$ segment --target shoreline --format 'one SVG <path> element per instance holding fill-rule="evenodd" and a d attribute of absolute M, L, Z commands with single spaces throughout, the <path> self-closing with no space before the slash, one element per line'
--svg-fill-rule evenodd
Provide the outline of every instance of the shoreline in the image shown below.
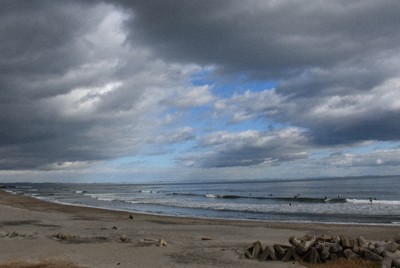
<path fill-rule="evenodd" d="M 146 215 L 158 217 L 169 217 L 183 219 L 193 219 L 219 221 L 232 221 L 233 223 L 238 222 L 248 222 L 282 224 L 301 224 L 324 225 L 335 225 L 366 226 L 389 226 L 400 227 L 400 222 L 392 223 L 369 223 L 347 222 L 330 222 L 306 221 L 296 220 L 278 221 L 257 219 L 242 218 L 244 219 L 236 218 L 220 218 L 201 216 L 179 215 L 165 214 L 148 212 L 144 212 L 132 210 L 116 209 L 109 208 L 103 207 L 99 207 L 81 204 L 74 204 L 58 201 L 50 201 L 32 196 L 22 195 L 25 197 L 27 197 L 42 201 L 44 202 L 58 204 L 64 206 L 70 206 L 86 208 L 90 208 L 111 211 L 119 212 L 123 212 L 138 215 Z M 12 191 L 11 194 L 19 195 L 13 192 Z"/>
<path fill-rule="evenodd" d="M 152 267 L 156 266 L 177 267 L 242 267 L 246 266 L 263 267 L 302 267 L 298 264 L 275 262 L 260 262 L 243 258 L 243 248 L 258 240 L 265 244 L 281 243 L 288 244 L 288 238 L 293 235 L 300 237 L 304 235 L 345 235 L 351 237 L 363 236 L 370 240 L 389 240 L 400 232 L 400 226 L 388 225 L 342 224 L 319 223 L 276 222 L 254 220 L 219 219 L 184 217 L 138 213 L 55 203 L 10 193 L 0 190 L 0 250 L 1 254 L 0 263 L 13 260 L 33 261 L 43 259 L 47 259 L 73 262 L 84 267 L 121 267 Z M 146 242 L 146 239 L 152 241 L 165 240 L 168 244 L 164 247 L 157 247 L 155 243 Z M 61 232 L 72 239 L 61 240 L 53 237 Z M 22 235 L 13 238 L 3 235 L 12 231 Z"/>
<path fill-rule="evenodd" d="M 389 226 L 400 227 L 400 222 L 390 223 L 380 223 L 340 222 L 328 222 L 292 220 L 283 221 L 265 220 L 261 219 L 239 218 L 219 218 L 203 216 L 177 215 L 156 213 L 139 211 L 131 210 L 117 209 L 102 207 L 93 206 L 81 204 L 76 204 L 58 201 L 58 200 L 51 201 L 33 196 L 25 195 L 21 195 L 15 192 L 7 190 L 1 189 L 1 190 L 9 194 L 24 197 L 31 198 L 48 203 L 58 204 L 62 206 L 68 206 L 97 209 L 110 211 L 130 213 L 130 214 L 147 215 L 159 217 L 169 217 L 185 219 L 200 219 L 206 220 L 242 222 L 242 221 L 247 222 L 271 223 L 278 224 L 297 224 L 328 225 L 332 225 L 369 226 Z"/>

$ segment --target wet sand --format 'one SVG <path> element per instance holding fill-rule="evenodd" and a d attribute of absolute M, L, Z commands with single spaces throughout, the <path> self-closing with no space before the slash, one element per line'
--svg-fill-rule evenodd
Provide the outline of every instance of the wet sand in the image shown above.
<path fill-rule="evenodd" d="M 400 233 L 400 226 L 368 225 L 345 225 L 302 223 L 289 223 L 186 218 L 150 215 L 55 204 L 24 196 L 13 195 L 0 190 L 0 264 L 14 260 L 33 262 L 44 260 L 72 262 L 82 267 L 250 267 L 303 267 L 293 262 L 262 262 L 244 259 L 244 247 L 258 240 L 264 245 L 279 243 L 287 244 L 289 236 L 318 235 L 345 235 L 351 237 L 362 236 L 369 240 L 389 240 Z M 163 239 L 168 244 L 165 246 L 157 246 L 159 239 Z"/>

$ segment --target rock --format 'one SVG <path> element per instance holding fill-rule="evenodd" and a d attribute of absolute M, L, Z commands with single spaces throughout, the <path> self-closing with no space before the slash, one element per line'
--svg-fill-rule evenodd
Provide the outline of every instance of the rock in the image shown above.
<path fill-rule="evenodd" d="M 157 244 L 158 248 L 159 247 L 167 246 L 167 242 L 163 239 L 159 239 L 158 243 Z"/>
<path fill-rule="evenodd" d="M 357 238 L 358 244 L 360 248 L 367 248 L 368 246 L 368 242 L 361 236 Z"/>
<path fill-rule="evenodd" d="M 367 248 L 371 251 L 374 251 L 375 249 L 375 245 L 373 243 L 369 243 Z"/>
<path fill-rule="evenodd" d="M 339 236 L 333 236 L 331 240 L 331 242 L 339 245 L 341 240 Z"/>
<path fill-rule="evenodd" d="M 245 257 L 251 259 L 256 259 L 258 256 L 262 248 L 261 242 L 259 241 L 257 241 L 245 248 Z"/>
<path fill-rule="evenodd" d="M 285 256 L 287 252 L 287 248 L 288 247 L 277 244 L 274 244 L 273 247 L 275 250 L 277 257 L 278 258 L 280 259 L 284 257 L 282 256 Z"/>
<path fill-rule="evenodd" d="M 310 259 L 309 257 L 309 262 L 312 264 L 316 264 L 321 263 L 321 261 L 319 257 L 318 251 L 314 248 L 312 248 L 311 250 Z"/>
<path fill-rule="evenodd" d="M 297 252 L 301 254 L 303 254 L 307 252 L 316 242 L 316 238 L 314 237 L 307 237 L 307 240 L 304 240 L 298 239 L 294 237 L 290 237 L 289 239 L 289 243 L 293 246 L 294 246 Z"/>
<path fill-rule="evenodd" d="M 327 235 L 322 235 L 316 238 L 318 239 L 316 240 L 326 242 L 330 242 L 332 241 L 332 237 Z"/>
<path fill-rule="evenodd" d="M 385 250 L 385 247 L 382 245 L 377 245 L 379 246 L 374 245 L 376 246 L 374 252 L 375 253 L 382 256 Z"/>
<path fill-rule="evenodd" d="M 397 259 L 393 259 L 392 262 L 392 267 L 399 268 L 400 268 L 400 260 L 398 257 Z"/>
<path fill-rule="evenodd" d="M 66 240 L 71 238 L 71 236 L 61 232 L 57 233 L 52 235 L 52 236 L 61 240 Z"/>
<path fill-rule="evenodd" d="M 398 248 L 398 244 L 395 242 L 390 242 L 392 243 L 388 243 L 384 246 L 385 250 L 386 251 L 395 252 Z"/>
<path fill-rule="evenodd" d="M 327 258 L 328 260 L 331 254 L 329 250 L 329 247 L 324 247 L 321 252 L 320 255 L 321 258 L 324 262 L 325 260 L 326 262 Z"/>
<path fill-rule="evenodd" d="M 330 256 L 330 248 L 333 244 L 334 243 L 320 241 L 315 245 L 315 249 L 316 249 L 320 252 L 320 256 L 323 261 L 327 260 Z"/>
<path fill-rule="evenodd" d="M 213 238 L 206 237 L 203 237 L 200 239 L 204 241 L 213 240 Z"/>
<path fill-rule="evenodd" d="M 369 250 L 365 248 L 364 247 L 361 251 L 361 253 L 364 258 L 364 259 L 373 261 L 377 261 L 381 262 L 383 259 L 380 255 L 376 254 Z"/>
<path fill-rule="evenodd" d="M 340 240 L 341 240 L 342 247 L 346 249 L 346 248 L 350 248 L 351 247 L 350 242 L 348 238 L 344 236 L 340 236 Z"/>
<path fill-rule="evenodd" d="M 338 257 L 337 254 L 331 254 L 330 256 L 330 260 L 334 262 L 337 261 Z"/>
<path fill-rule="evenodd" d="M 318 250 L 314 247 L 313 246 L 306 254 L 305 253 L 301 259 L 301 261 L 311 263 L 309 264 L 314 264 L 321 263 L 321 259 L 319 257 Z"/>
<path fill-rule="evenodd" d="M 343 252 L 346 258 L 352 260 L 359 259 L 359 255 L 355 253 L 350 249 L 345 249 Z"/>
<path fill-rule="evenodd" d="M 360 247 L 358 246 L 358 242 L 354 244 L 352 248 L 353 252 L 355 252 L 357 255 L 360 251 Z"/>
<path fill-rule="evenodd" d="M 331 245 L 329 249 L 330 253 L 335 253 L 340 252 L 344 249 L 338 244 L 335 243 Z"/>
<path fill-rule="evenodd" d="M 381 268 L 391 268 L 392 266 L 392 258 L 387 256 L 386 255 L 383 259 L 382 263 L 381 264 Z"/>
<path fill-rule="evenodd" d="M 19 233 L 17 231 L 13 231 L 10 235 L 9 233 L 9 237 L 15 237 L 19 236 Z"/>
<path fill-rule="evenodd" d="M 264 250 L 259 254 L 258 259 L 262 261 L 268 260 L 269 259 L 273 261 L 276 261 L 277 259 L 274 247 L 272 246 L 266 246 Z"/>
<path fill-rule="evenodd" d="M 285 256 L 282 259 L 283 262 L 286 262 L 290 260 L 298 261 L 302 259 L 301 258 L 297 253 L 297 249 L 296 251 L 295 247 L 290 247 L 287 251 Z"/>
<path fill-rule="evenodd" d="M 385 251 L 383 254 L 384 257 L 386 257 L 386 256 L 391 258 L 393 259 L 400 258 L 400 251 L 397 250 L 396 252 Z"/>
<path fill-rule="evenodd" d="M 119 240 L 122 242 L 129 242 L 129 238 L 124 234 L 120 236 Z"/>
<path fill-rule="evenodd" d="M 317 242 L 315 246 L 317 250 L 319 250 L 321 253 L 324 248 L 326 248 L 331 253 L 336 253 L 343 250 L 343 248 L 338 244 L 330 242 Z"/>
<path fill-rule="evenodd" d="M 129 215 L 129 219 L 133 219 L 133 216 L 131 215 Z"/>

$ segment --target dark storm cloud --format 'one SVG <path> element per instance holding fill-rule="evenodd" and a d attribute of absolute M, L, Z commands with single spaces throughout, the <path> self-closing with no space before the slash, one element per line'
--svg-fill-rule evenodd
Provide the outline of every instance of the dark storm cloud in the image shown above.
<path fill-rule="evenodd" d="M 183 165 L 194 166 L 206 168 L 217 167 L 251 166 L 256 165 L 275 165 L 281 162 L 290 161 L 298 159 L 307 158 L 309 154 L 305 151 L 308 147 L 308 138 L 306 133 L 294 128 L 269 132 L 253 131 L 247 131 L 236 133 L 221 132 L 213 133 L 203 138 L 200 143 L 202 149 L 212 148 L 211 152 L 197 154 L 193 156 L 185 156 L 180 160 Z"/>
<path fill-rule="evenodd" d="M 105 160 L 136 152 L 143 144 L 142 134 L 153 127 L 144 122 L 155 119 L 152 112 L 159 98 L 163 98 L 163 93 L 153 93 L 159 88 L 171 86 L 170 75 L 178 83 L 181 76 L 178 66 L 173 70 L 166 65 L 152 60 L 143 48 L 129 50 L 124 44 L 125 38 L 120 26 L 124 18 L 123 12 L 117 10 L 112 6 L 99 1 L 0 1 L 0 8 L 0 91 L 0 169 L 57 169 L 69 166 L 81 166 L 92 161 Z"/>
<path fill-rule="evenodd" d="M 167 60 L 175 62 L 193 62 L 215 66 L 218 74 L 233 75 L 246 75 L 266 80 L 271 79 L 279 81 L 274 97 L 282 99 L 274 114 L 269 111 L 270 107 L 267 99 L 262 109 L 256 111 L 251 105 L 244 110 L 232 112 L 239 117 L 255 118 L 263 114 L 268 119 L 309 129 L 315 143 L 321 145 L 350 144 L 368 140 L 400 140 L 400 108 L 394 101 L 382 101 L 382 96 L 399 90 L 399 81 L 388 82 L 400 76 L 400 36 L 398 32 L 400 25 L 400 3 L 395 1 L 195 1 L 137 1 L 131 2 L 125 1 L 124 5 L 132 7 L 134 14 L 125 26 L 131 30 L 130 39 L 140 41 L 153 49 L 160 56 Z M 334 98 L 339 98 L 339 103 L 331 103 Z M 386 87 L 382 90 L 375 90 L 380 87 Z M 321 105 L 326 107 L 321 111 Z"/>
<path fill-rule="evenodd" d="M 193 62 L 218 65 L 222 70 L 241 72 L 276 79 L 285 75 L 289 76 L 303 72 L 304 68 L 315 67 L 331 68 L 341 62 L 362 57 L 368 57 L 385 49 L 397 49 L 400 38 L 397 32 L 400 25 L 399 14 L 399 3 L 392 1 L 301 1 L 179 1 L 121 1 L 124 5 L 132 8 L 134 14 L 126 25 L 132 31 L 130 35 L 131 40 L 139 40 L 151 47 L 162 57 L 174 61 Z"/>
<path fill-rule="evenodd" d="M 181 158 L 187 165 L 206 167 L 224 167 L 272 164 L 307 157 L 307 150 L 313 146 L 349 144 L 370 140 L 400 140 L 400 105 L 399 101 L 400 53 L 400 3 L 396 1 L 238 1 L 167 1 L 15 1 L 0 1 L 0 169 L 61 169 L 75 166 L 82 167 L 91 162 L 136 154 L 144 143 L 167 145 L 196 140 L 208 153 Z M 285 129 L 269 132 L 225 133 L 224 139 L 205 132 L 200 138 L 195 137 L 196 130 L 179 125 L 177 129 L 167 133 L 157 128 L 159 112 L 166 108 L 183 109 L 207 105 L 215 103 L 215 113 L 230 116 L 231 123 L 264 118 L 273 124 L 291 125 L 296 131 L 286 135 Z M 190 76 L 202 68 L 210 69 L 210 75 L 216 83 L 236 76 L 279 81 L 276 89 L 263 92 L 251 92 L 218 101 L 213 94 L 214 84 L 191 88 Z"/>

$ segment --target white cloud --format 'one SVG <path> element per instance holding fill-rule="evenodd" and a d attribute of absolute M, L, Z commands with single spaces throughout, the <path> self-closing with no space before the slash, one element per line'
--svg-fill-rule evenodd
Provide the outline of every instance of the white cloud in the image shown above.
<path fill-rule="evenodd" d="M 199 146 L 204 152 L 185 156 L 181 158 L 181 163 L 186 166 L 213 167 L 253 166 L 256 165 L 274 165 L 283 162 L 308 157 L 308 139 L 307 134 L 296 128 L 288 128 L 279 130 L 267 132 L 253 130 L 249 130 L 236 133 L 221 131 L 210 134 L 206 136 L 199 142 Z"/>
<path fill-rule="evenodd" d="M 202 86 L 197 86 L 189 88 L 182 88 L 178 91 L 175 92 L 175 94 L 164 100 L 164 103 L 181 108 L 190 108 L 194 107 L 207 105 L 213 101 L 214 97 L 211 90 L 212 88 L 206 84 Z"/>

